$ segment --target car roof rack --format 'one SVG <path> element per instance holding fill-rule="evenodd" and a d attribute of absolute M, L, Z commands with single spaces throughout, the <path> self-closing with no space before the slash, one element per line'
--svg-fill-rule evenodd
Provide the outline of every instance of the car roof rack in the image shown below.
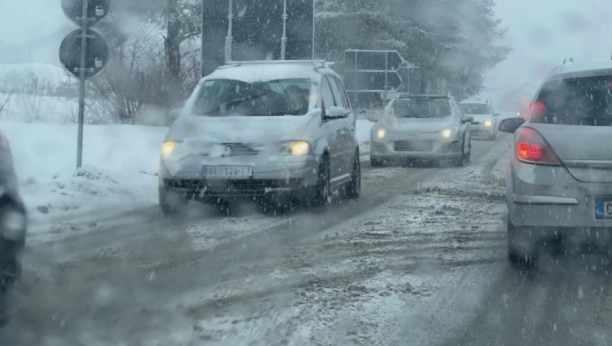
<path fill-rule="evenodd" d="M 403 94 L 398 97 L 400 98 L 449 98 L 450 96 L 450 94 Z"/>
<path fill-rule="evenodd" d="M 252 61 L 228 61 L 224 66 L 220 66 L 218 69 L 241 66 L 246 65 L 261 65 L 284 64 L 290 65 L 293 64 L 300 64 L 304 65 L 311 64 L 316 67 L 323 68 L 329 68 L 335 64 L 332 62 L 328 62 L 325 60 L 254 60 Z"/>

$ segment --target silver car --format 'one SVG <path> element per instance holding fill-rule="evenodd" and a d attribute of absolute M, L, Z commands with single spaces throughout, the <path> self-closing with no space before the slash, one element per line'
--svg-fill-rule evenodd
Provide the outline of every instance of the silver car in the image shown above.
<path fill-rule="evenodd" d="M 319 207 L 330 204 L 332 193 L 337 191 L 346 198 L 356 198 L 360 196 L 361 180 L 359 147 L 355 132 L 356 120 L 340 77 L 322 61 L 242 62 L 222 67 L 201 80 L 168 133 L 162 151 L 159 185 L 159 197 L 162 210 L 167 213 L 179 212 L 190 200 L 216 203 L 239 199 L 255 199 L 273 207 L 287 205 L 295 198 Z"/>
<path fill-rule="evenodd" d="M 508 252 L 510 263 L 516 267 L 534 264 L 542 251 L 563 249 L 570 251 L 588 246 L 594 246 L 607 252 L 612 242 L 612 147 L 610 140 L 612 136 L 612 63 L 599 66 L 563 66 L 552 71 L 545 80 L 533 103 L 527 120 L 520 118 L 510 118 L 501 122 L 500 131 L 514 133 L 514 155 L 507 178 L 508 232 Z"/>
<path fill-rule="evenodd" d="M 392 100 L 386 108 L 384 114 L 373 127 L 371 133 L 371 149 L 370 153 L 372 166 L 382 166 L 385 161 L 404 159 L 452 160 L 461 167 L 471 158 L 471 139 L 470 124 L 474 119 L 470 116 L 466 116 L 451 96 L 424 95 L 420 96 L 410 95 Z"/>
<path fill-rule="evenodd" d="M 497 119 L 499 114 L 494 112 L 490 103 L 486 101 L 472 100 L 467 100 L 460 103 L 460 106 L 464 113 L 473 117 L 475 119 L 472 123 L 472 137 L 476 139 L 480 139 L 495 140 L 497 137 Z"/>

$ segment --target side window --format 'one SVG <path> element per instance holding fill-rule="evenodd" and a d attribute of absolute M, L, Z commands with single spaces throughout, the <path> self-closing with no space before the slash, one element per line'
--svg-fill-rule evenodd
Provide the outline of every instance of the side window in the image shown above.
<path fill-rule="evenodd" d="M 322 107 L 327 110 L 334 106 L 335 106 L 334 98 L 333 94 L 332 89 L 327 78 L 322 78 L 322 85 L 321 89 L 322 99 L 323 104 Z"/>
<path fill-rule="evenodd" d="M 336 82 L 335 83 L 335 78 L 334 78 L 330 76 L 326 78 L 328 81 L 331 87 L 332 93 L 335 101 L 335 105 L 341 107 L 343 107 L 342 98 Z"/>
<path fill-rule="evenodd" d="M 332 78 L 333 84 L 335 84 L 338 91 L 339 97 L 338 101 L 339 100 L 341 100 L 341 104 L 339 101 L 338 103 L 342 105 L 345 109 L 350 109 L 348 102 L 346 98 L 346 93 L 345 95 L 344 89 L 341 82 L 336 78 Z"/>

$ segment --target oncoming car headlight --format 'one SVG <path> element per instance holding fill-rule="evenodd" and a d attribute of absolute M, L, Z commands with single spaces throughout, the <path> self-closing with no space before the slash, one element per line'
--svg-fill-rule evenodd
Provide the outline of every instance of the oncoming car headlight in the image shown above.
<path fill-rule="evenodd" d="M 451 129 L 446 129 L 441 132 L 443 137 L 446 138 L 450 138 L 453 134 L 453 130 Z"/>
<path fill-rule="evenodd" d="M 4 238 L 8 240 L 15 241 L 22 241 L 25 239 L 25 235 L 27 226 L 27 219 L 25 213 L 13 207 L 7 207 L 7 209 L 0 212 L 0 235 Z"/>
<path fill-rule="evenodd" d="M 169 142 L 165 142 L 162 147 L 162 153 L 164 157 L 166 157 L 172 154 L 177 146 L 181 143 L 173 141 L 167 141 Z"/>
<path fill-rule="evenodd" d="M 310 146 L 308 142 L 304 141 L 288 141 L 280 143 L 280 150 L 281 154 L 287 155 L 298 156 L 302 156 L 306 155 L 310 153 Z"/>
<path fill-rule="evenodd" d="M 384 129 L 379 129 L 377 132 L 377 138 L 382 139 L 386 137 L 386 130 Z"/>
<path fill-rule="evenodd" d="M 484 123 L 484 126 L 487 127 L 491 127 L 493 124 L 494 123 L 490 120 L 486 120 Z"/>

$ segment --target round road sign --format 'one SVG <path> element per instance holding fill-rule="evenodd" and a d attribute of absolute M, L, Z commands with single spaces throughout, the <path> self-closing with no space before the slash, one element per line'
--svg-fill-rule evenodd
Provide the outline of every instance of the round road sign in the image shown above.
<path fill-rule="evenodd" d="M 102 72 L 108 63 L 110 56 L 110 51 L 106 41 L 100 34 L 92 30 L 88 30 L 86 67 L 87 71 L 86 76 L 87 79 L 93 78 Z M 61 44 L 60 49 L 60 61 L 66 70 L 71 74 L 78 78 L 80 77 L 81 49 L 81 29 L 77 29 L 68 35 Z"/>
<path fill-rule="evenodd" d="M 110 10 L 111 4 L 110 0 L 87 0 L 88 6 L 88 15 L 89 21 L 88 26 L 90 27 L 95 25 L 104 19 L 108 14 Z M 73 22 L 79 26 L 81 26 L 81 20 L 83 8 L 83 0 L 62 0 L 62 8 L 66 16 Z"/>

